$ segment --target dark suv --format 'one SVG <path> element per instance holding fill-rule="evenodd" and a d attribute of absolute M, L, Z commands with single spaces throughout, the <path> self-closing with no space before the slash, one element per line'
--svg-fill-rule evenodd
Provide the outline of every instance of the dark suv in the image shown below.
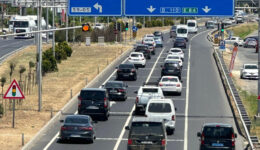
<path fill-rule="evenodd" d="M 129 130 L 127 150 L 141 150 L 139 149 L 148 150 L 165 150 L 166 148 L 166 138 L 167 140 L 166 130 L 164 124 L 161 120 L 150 119 L 146 117 L 134 117 L 136 118 L 133 118 L 130 128 L 129 126 L 125 127 L 126 130 Z"/>
<path fill-rule="evenodd" d="M 120 64 L 119 67 L 115 68 L 117 69 L 117 75 L 116 79 L 118 80 L 123 79 L 127 78 L 126 79 L 137 80 L 137 70 L 134 65 L 135 64 L 128 63 L 126 64 Z"/>
<path fill-rule="evenodd" d="M 145 58 L 147 59 L 151 59 L 151 51 L 150 51 L 148 46 L 143 44 L 138 44 L 137 46 L 136 44 L 135 52 L 139 52 L 143 53 Z"/>
<path fill-rule="evenodd" d="M 185 38 L 176 38 L 176 41 L 175 39 L 173 47 L 176 48 L 174 47 L 182 48 L 186 49 L 186 42 Z"/>
<path fill-rule="evenodd" d="M 109 95 L 109 99 L 112 100 L 126 100 L 127 98 L 127 86 L 128 88 L 127 84 L 122 81 L 109 81 L 104 85 L 101 86 L 105 89 L 106 89 Z"/>
<path fill-rule="evenodd" d="M 233 126 L 228 124 L 212 123 L 208 123 L 203 125 L 201 132 L 199 132 L 198 131 L 197 136 L 200 137 L 200 150 L 216 149 L 221 150 L 235 150 L 235 139 L 237 136 L 234 132 Z"/>
<path fill-rule="evenodd" d="M 180 65 L 175 63 L 171 61 L 166 61 L 162 67 L 161 65 L 162 69 L 161 72 L 161 76 L 178 76 L 181 81 L 181 73 L 182 71 Z"/>
<path fill-rule="evenodd" d="M 78 97 L 78 113 L 81 114 L 85 115 L 89 115 L 94 118 L 97 117 L 101 117 L 105 120 L 107 120 L 109 116 L 110 106 L 110 104 L 108 96 L 106 89 L 98 88 L 85 88 L 83 89 L 82 89 L 79 96 Z"/>

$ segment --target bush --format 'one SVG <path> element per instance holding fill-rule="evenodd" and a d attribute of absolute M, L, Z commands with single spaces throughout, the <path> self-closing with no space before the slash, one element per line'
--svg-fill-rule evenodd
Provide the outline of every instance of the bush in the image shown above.
<path fill-rule="evenodd" d="M 71 48 L 66 41 L 65 41 L 58 43 L 58 47 L 66 52 L 67 57 L 70 57 L 72 53 L 72 49 Z"/>
<path fill-rule="evenodd" d="M 4 113 L 4 109 L 2 104 L 0 104 L 0 115 L 1 117 Z"/>
<path fill-rule="evenodd" d="M 61 60 L 66 60 L 67 59 L 67 55 L 65 51 L 57 45 L 55 47 L 55 58 L 59 64 L 60 62 L 61 64 Z"/>
<path fill-rule="evenodd" d="M 53 55 L 52 49 L 50 49 L 46 50 L 44 53 L 43 51 L 43 55 L 42 60 L 43 60 L 42 65 L 42 71 L 43 75 L 44 75 L 49 72 L 58 71 L 57 62 Z"/>
<path fill-rule="evenodd" d="M 56 31 L 55 34 L 55 42 L 62 42 L 66 40 L 66 34 L 65 30 L 61 31 Z"/>
<path fill-rule="evenodd" d="M 143 23 L 137 23 L 136 27 L 139 29 L 141 29 L 143 25 L 141 24 Z"/>
<path fill-rule="evenodd" d="M 49 72 L 50 72 L 51 68 L 51 64 L 52 65 L 50 61 L 48 59 L 44 59 L 42 62 L 42 74 L 44 75 Z"/>

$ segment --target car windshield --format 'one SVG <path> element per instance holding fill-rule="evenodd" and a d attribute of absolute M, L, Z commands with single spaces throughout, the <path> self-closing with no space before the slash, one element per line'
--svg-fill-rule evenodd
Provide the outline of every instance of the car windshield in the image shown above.
<path fill-rule="evenodd" d="M 141 54 L 131 54 L 131 57 L 141 57 Z"/>
<path fill-rule="evenodd" d="M 221 138 L 230 139 L 232 138 L 233 130 L 232 128 L 228 127 L 204 127 L 203 131 L 205 138 Z"/>
<path fill-rule="evenodd" d="M 187 33 L 187 29 L 183 28 L 179 28 L 178 30 L 177 28 L 177 33 L 181 33 L 186 34 Z"/>
<path fill-rule="evenodd" d="M 162 78 L 162 82 L 166 82 L 169 81 L 174 82 L 178 82 L 178 79 L 177 78 L 173 78 L 169 77 L 169 79 L 167 76 L 166 78 Z"/>
<path fill-rule="evenodd" d="M 86 118 L 73 117 L 69 117 L 65 119 L 65 123 L 72 124 L 88 124 L 89 122 L 90 121 Z"/>
<path fill-rule="evenodd" d="M 111 82 L 107 82 L 105 85 L 105 88 L 122 88 L 123 86 L 123 84 L 121 83 L 117 83 L 113 82 L 115 83 Z"/>
<path fill-rule="evenodd" d="M 158 93 L 158 89 L 156 88 L 144 88 L 142 89 L 143 93 Z"/>
<path fill-rule="evenodd" d="M 104 100 L 105 94 L 105 92 L 101 91 L 81 91 L 80 96 L 83 100 Z"/>
<path fill-rule="evenodd" d="M 15 21 L 14 23 L 14 27 L 28 27 L 28 21 Z"/>
<path fill-rule="evenodd" d="M 188 25 L 190 27 L 195 27 L 196 24 L 193 22 L 189 22 Z"/>
<path fill-rule="evenodd" d="M 133 122 L 131 127 L 131 131 L 130 135 L 134 136 L 135 135 L 154 135 L 163 136 L 164 130 L 163 132 L 162 123 L 158 122 Z"/>
<path fill-rule="evenodd" d="M 134 65 L 130 64 L 121 64 L 119 67 L 119 69 L 130 69 L 134 68 Z"/>
<path fill-rule="evenodd" d="M 171 109 L 171 105 L 168 103 L 150 103 L 149 106 L 148 110 L 149 112 L 158 113 L 168 113 L 172 111 Z"/>
<path fill-rule="evenodd" d="M 255 65 L 247 65 L 246 64 L 245 69 L 256 69 L 259 68 Z"/>

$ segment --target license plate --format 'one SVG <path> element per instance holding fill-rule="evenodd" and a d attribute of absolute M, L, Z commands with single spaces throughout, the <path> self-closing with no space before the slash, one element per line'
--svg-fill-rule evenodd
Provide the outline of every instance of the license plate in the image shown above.
<path fill-rule="evenodd" d="M 139 61 L 139 59 L 134 59 L 134 61 Z"/>
<path fill-rule="evenodd" d="M 176 86 L 171 84 L 170 84 L 166 84 L 166 86 Z"/>
<path fill-rule="evenodd" d="M 174 70 L 168 70 L 168 72 L 174 72 Z"/>
<path fill-rule="evenodd" d="M 110 93 L 116 93 L 118 91 L 114 90 L 110 90 Z"/>
<path fill-rule="evenodd" d="M 151 141 L 143 141 L 140 143 L 145 144 L 153 144 L 153 142 Z"/>
<path fill-rule="evenodd" d="M 217 147 L 222 147 L 225 146 L 221 143 L 212 143 L 212 146 Z"/>
<path fill-rule="evenodd" d="M 127 74 L 122 75 L 125 77 L 126 77 L 130 76 Z"/>
<path fill-rule="evenodd" d="M 95 106 L 91 106 L 87 107 L 87 109 L 99 109 L 99 107 Z"/>
<path fill-rule="evenodd" d="M 71 135 L 71 137 L 76 137 L 74 138 L 79 137 L 80 137 L 80 135 Z"/>

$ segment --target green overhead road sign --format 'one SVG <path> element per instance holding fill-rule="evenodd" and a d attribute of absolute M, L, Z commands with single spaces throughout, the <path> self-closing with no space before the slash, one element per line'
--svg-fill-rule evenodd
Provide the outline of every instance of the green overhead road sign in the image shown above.
<path fill-rule="evenodd" d="M 198 12 L 198 8 L 192 7 L 187 7 L 183 8 L 183 11 L 181 12 L 186 13 L 192 13 L 197 14 Z"/>

